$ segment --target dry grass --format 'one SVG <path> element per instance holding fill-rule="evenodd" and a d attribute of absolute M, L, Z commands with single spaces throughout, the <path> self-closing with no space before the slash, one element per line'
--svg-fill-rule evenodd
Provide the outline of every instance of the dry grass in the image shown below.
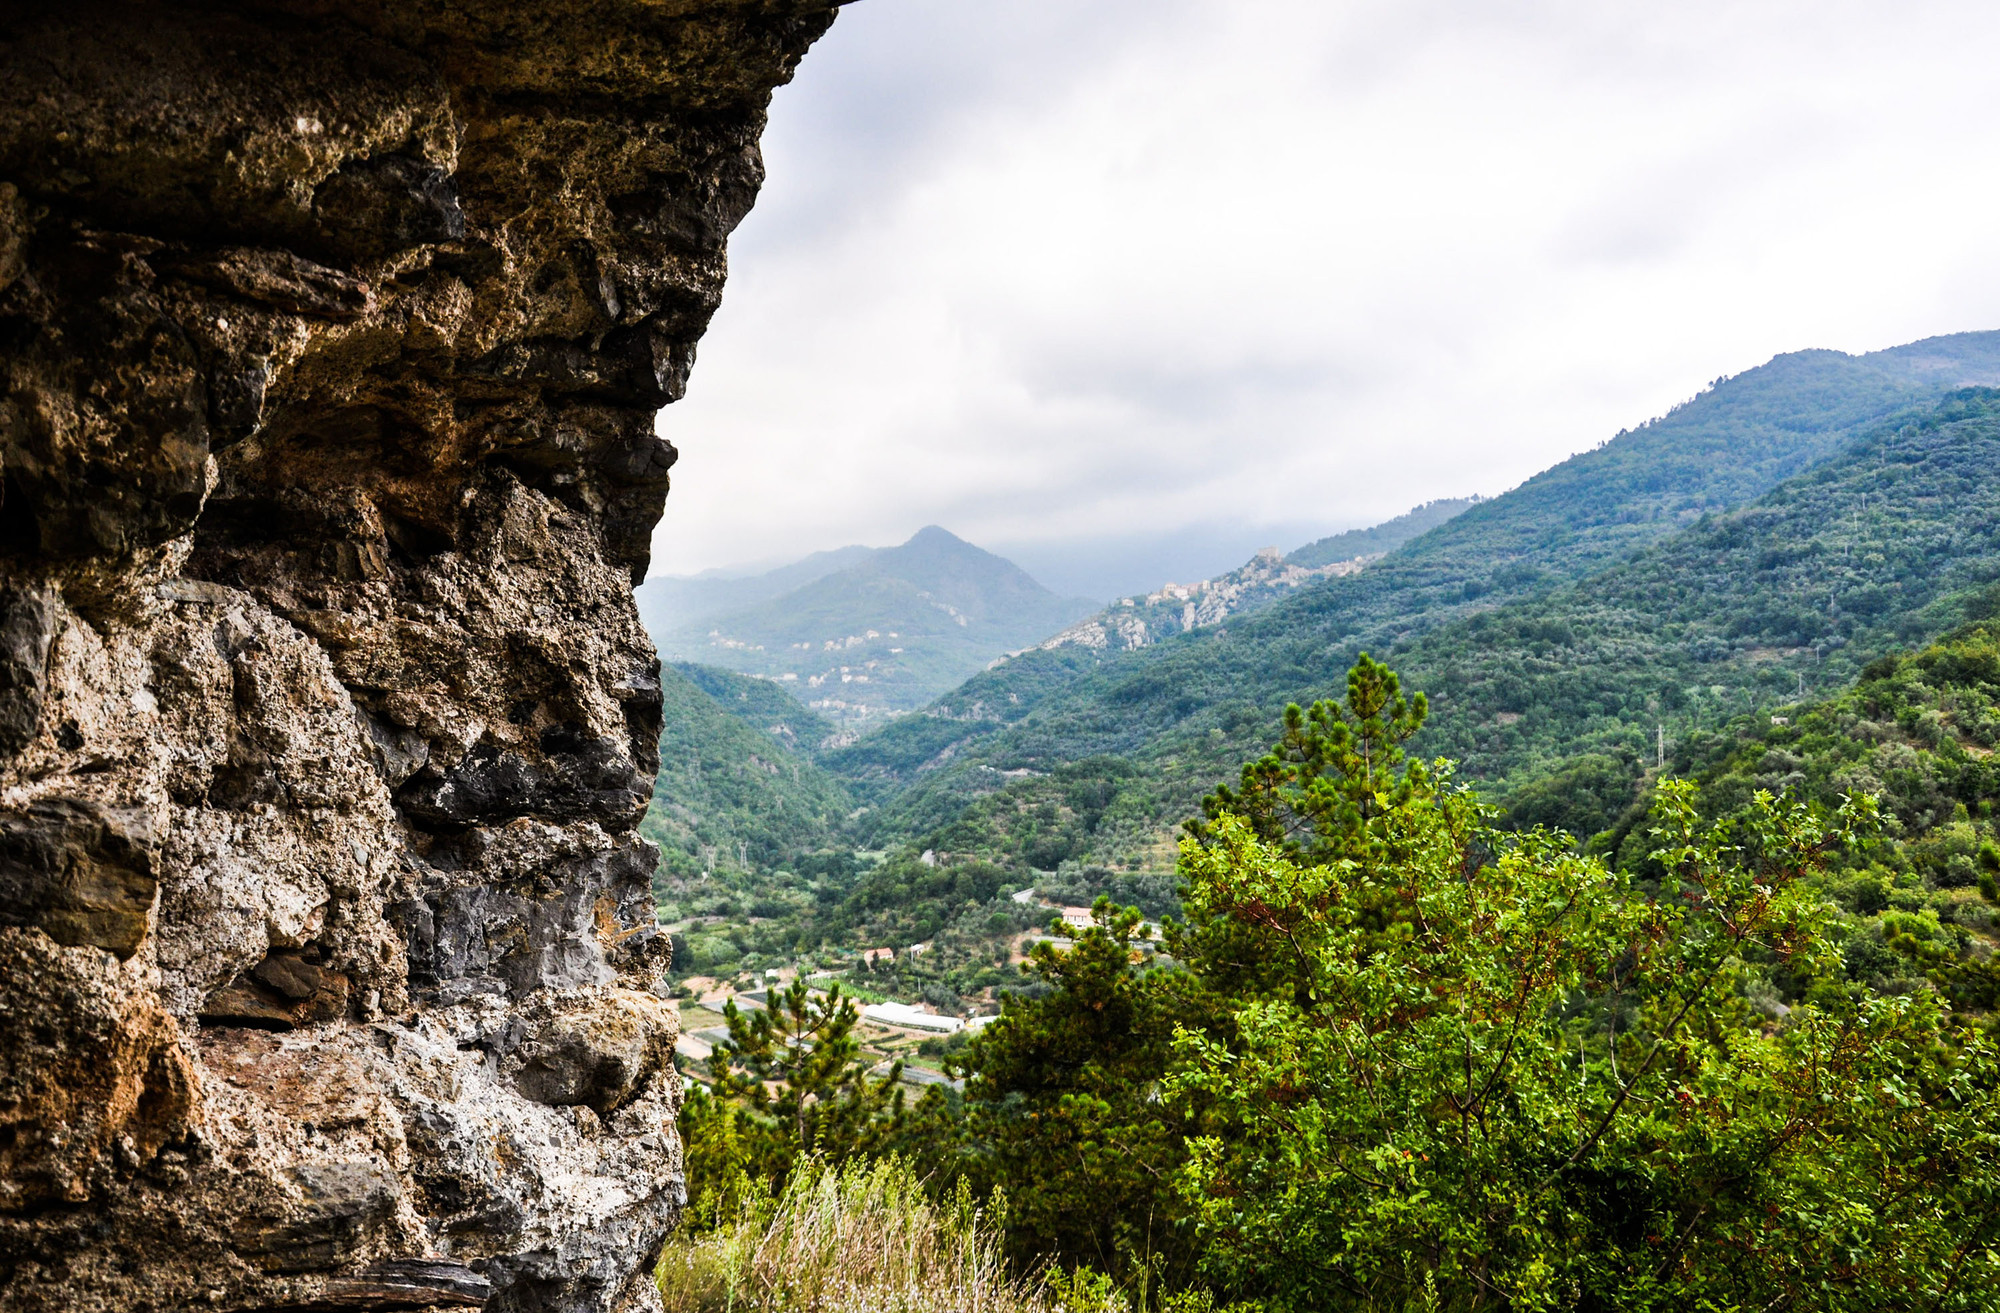
<path fill-rule="evenodd" d="M 815 1161 L 800 1164 L 780 1199 L 751 1199 L 736 1223 L 695 1238 L 671 1242 L 659 1261 L 657 1278 L 667 1313 L 1055 1313 L 1073 1301 L 1052 1299 L 1045 1287 L 1010 1280 L 1000 1256 L 998 1221 L 962 1190 L 950 1203 L 933 1203 L 907 1165 L 893 1160 L 836 1167 Z"/>

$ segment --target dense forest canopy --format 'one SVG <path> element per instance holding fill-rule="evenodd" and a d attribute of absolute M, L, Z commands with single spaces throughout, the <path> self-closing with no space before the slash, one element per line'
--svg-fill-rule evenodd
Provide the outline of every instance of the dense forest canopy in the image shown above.
<path fill-rule="evenodd" d="M 1343 699 L 1288 709 L 1284 739 L 1208 798 L 1178 850 L 1186 919 L 1165 922 L 1163 956 L 1148 956 L 1140 913 L 1102 900 L 1073 947 L 1035 949 L 1039 996 L 1010 996 L 1003 1014 L 951 1060 L 966 1086 L 904 1104 L 854 1062 L 854 1010 L 835 987 L 815 1006 L 803 980 L 750 1021 L 734 1010 L 712 1060 L 715 1094 L 694 1097 L 682 1125 L 710 1183 L 700 1214 L 723 1225 L 812 1158 L 901 1154 L 937 1185 L 1011 1200 L 1005 1239 L 1019 1265 L 1058 1264 L 1181 1307 L 1682 1309 L 1689 1306 L 1990 1309 L 2000 1266 L 1987 1235 L 2000 1204 L 2000 1050 L 1995 1049 L 1990 968 L 1952 949 L 1938 905 L 1990 955 L 2000 848 L 1960 800 L 1944 814 L 1971 828 L 1965 871 L 1929 850 L 1938 812 L 1909 839 L 1907 792 L 1885 814 L 1873 795 L 1850 791 L 1829 807 L 1804 790 L 1740 789 L 1741 747 L 1701 782 L 1658 778 L 1636 871 L 1583 852 L 1559 830 L 1508 831 L 1446 763 L 1405 757 L 1429 710 L 1386 666 L 1361 657 Z M 1793 743 L 1810 751 L 1843 717 L 1873 712 L 1921 732 L 1947 704 L 1974 728 L 1927 739 L 1946 765 L 1992 727 L 1995 634 L 1980 625 L 1896 668 L 1893 662 Z M 1958 771 L 1948 787 L 1989 795 L 1995 780 Z M 1861 887 L 1880 891 L 1924 912 L 1887 912 Z M 1862 944 L 1904 964 L 1886 979 Z M 1951 891 L 1970 875 L 1978 908 Z M 1833 779 L 1823 762 L 1799 779 Z"/>

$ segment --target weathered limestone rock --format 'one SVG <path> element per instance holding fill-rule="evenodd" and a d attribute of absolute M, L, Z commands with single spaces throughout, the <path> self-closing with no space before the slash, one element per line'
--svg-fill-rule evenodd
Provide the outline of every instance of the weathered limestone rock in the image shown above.
<path fill-rule="evenodd" d="M 762 181 L 756 144 L 769 94 L 831 20 L 834 0 L 67 0 L 13 3 L 0 24 L 0 1309 L 644 1309 L 655 1304 L 647 1268 L 682 1205 L 672 1013 L 655 995 L 667 945 L 650 931 L 652 850 L 637 837 L 660 723 L 658 666 L 631 604 L 674 457 L 652 415 L 680 395 L 724 276 L 723 246 Z"/>

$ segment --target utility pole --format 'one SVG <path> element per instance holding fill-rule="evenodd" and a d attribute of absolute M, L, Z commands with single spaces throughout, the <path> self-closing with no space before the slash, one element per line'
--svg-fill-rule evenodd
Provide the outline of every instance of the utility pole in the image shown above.
<path fill-rule="evenodd" d="M 1664 769 L 1664 730 L 1663 723 L 1656 726 L 1657 739 L 1656 752 L 1656 769 Z"/>

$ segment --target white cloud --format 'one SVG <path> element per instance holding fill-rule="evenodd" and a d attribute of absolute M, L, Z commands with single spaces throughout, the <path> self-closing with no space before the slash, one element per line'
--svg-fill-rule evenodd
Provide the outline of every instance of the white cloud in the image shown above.
<path fill-rule="evenodd" d="M 976 541 L 1052 540 L 1221 522 L 1336 528 L 1384 517 L 1432 496 L 1496 491 L 1774 353 L 1818 345 L 1864 351 L 1935 333 L 2000 326 L 2000 270 L 1990 232 L 2000 188 L 1988 141 L 2000 98 L 1990 67 L 2000 9 L 1974 4 L 1689 3 L 1251 0 L 864 0 L 848 9 L 773 105 L 766 195 L 734 241 L 732 281 L 684 400 L 660 420 L 683 454 L 654 558 L 660 573 L 902 536 L 937 521 Z"/>

